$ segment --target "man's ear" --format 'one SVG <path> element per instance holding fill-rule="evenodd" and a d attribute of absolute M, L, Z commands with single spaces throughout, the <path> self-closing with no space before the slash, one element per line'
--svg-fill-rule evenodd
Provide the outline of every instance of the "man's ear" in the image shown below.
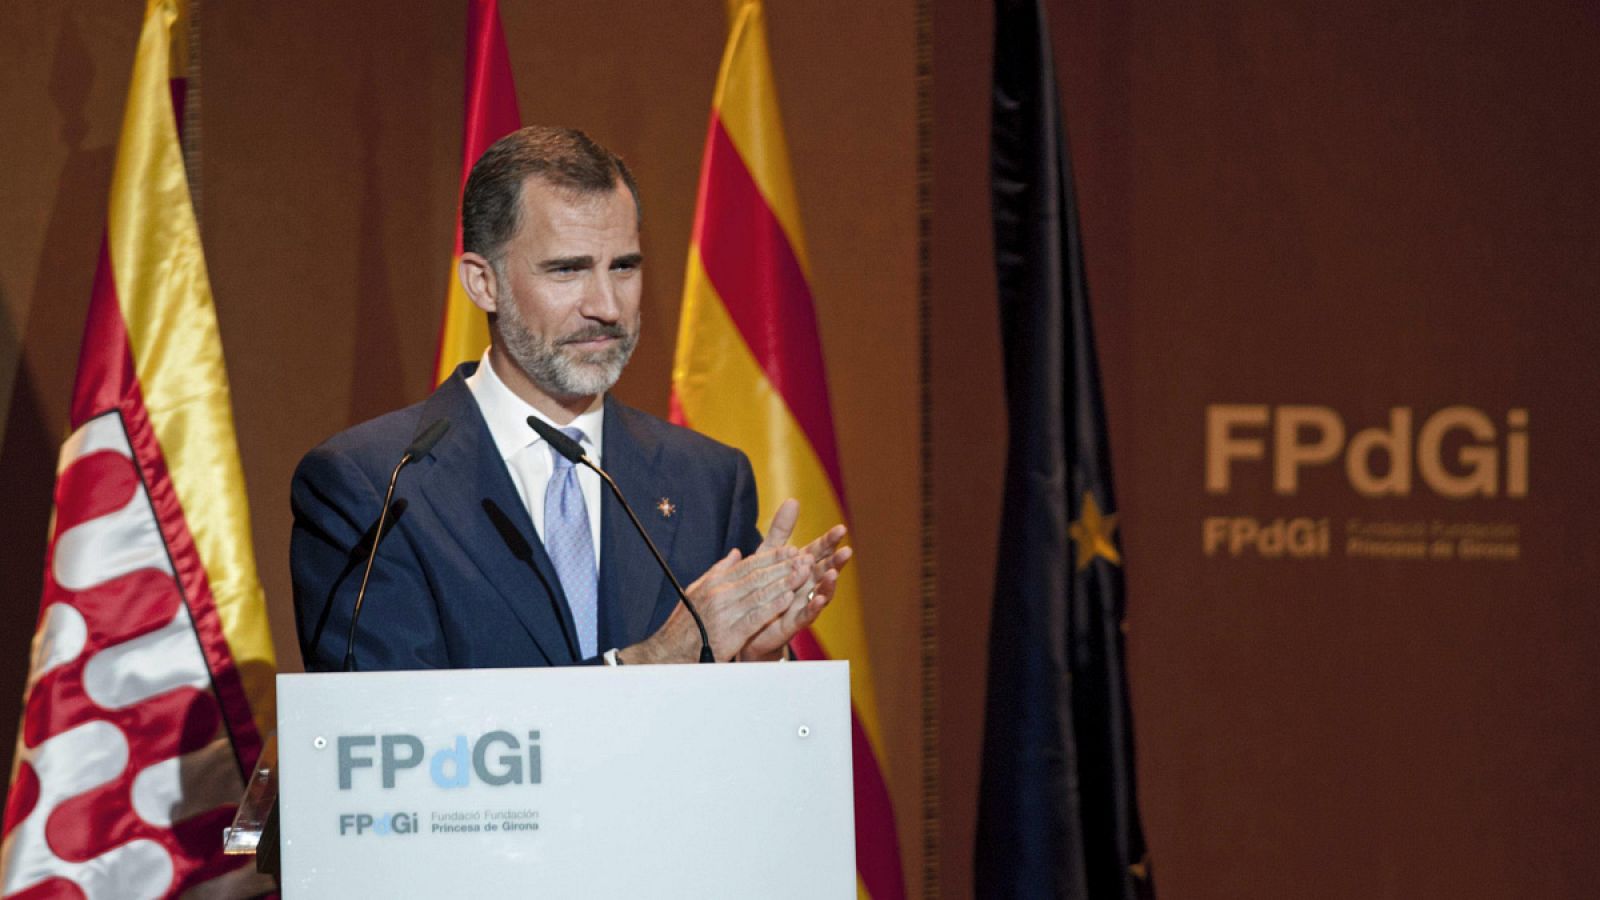
<path fill-rule="evenodd" d="M 474 305 L 486 313 L 493 314 L 497 312 L 498 284 L 491 262 L 486 258 L 474 252 L 467 251 L 462 254 L 458 267 L 458 277 L 468 297 Z"/>

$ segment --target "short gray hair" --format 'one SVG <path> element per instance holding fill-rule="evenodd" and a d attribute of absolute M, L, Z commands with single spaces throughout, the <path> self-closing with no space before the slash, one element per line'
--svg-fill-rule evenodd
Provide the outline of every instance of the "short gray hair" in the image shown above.
<path fill-rule="evenodd" d="M 516 234 L 520 225 L 521 189 L 528 176 L 537 176 L 556 188 L 582 195 L 604 194 L 614 189 L 619 180 L 627 187 L 635 202 L 636 216 L 642 216 L 636 182 L 623 160 L 579 130 L 544 126 L 527 126 L 509 134 L 492 145 L 474 164 L 463 195 L 461 218 L 463 249 L 498 263 L 501 250 Z"/>

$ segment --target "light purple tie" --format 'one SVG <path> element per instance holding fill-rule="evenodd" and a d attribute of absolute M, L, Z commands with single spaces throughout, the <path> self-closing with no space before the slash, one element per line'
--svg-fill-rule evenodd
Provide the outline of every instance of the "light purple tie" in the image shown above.
<path fill-rule="evenodd" d="M 584 498 L 579 483 L 575 464 L 561 455 L 551 446 L 554 467 L 545 493 L 544 542 L 565 593 L 576 626 L 581 658 L 596 656 L 598 646 L 597 571 L 590 522 Z M 581 429 L 568 427 L 560 431 L 581 444 L 584 435 Z"/>

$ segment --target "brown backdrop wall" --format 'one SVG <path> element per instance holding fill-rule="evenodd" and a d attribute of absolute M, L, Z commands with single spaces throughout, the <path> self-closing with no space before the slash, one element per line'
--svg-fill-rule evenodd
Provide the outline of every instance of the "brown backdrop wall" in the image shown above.
<path fill-rule="evenodd" d="M 1051 5 L 1108 400 L 1129 590 L 1129 641 L 1143 808 L 1163 897 L 1580 897 L 1600 883 L 1595 854 L 1600 672 L 1592 517 L 1600 487 L 1589 459 L 1600 433 L 1593 411 L 1600 252 L 1597 97 L 1600 25 L 1592 7 L 1571 3 L 1182 4 L 1089 2 Z M 936 275 L 938 356 L 965 363 L 939 384 L 941 427 L 1003 428 L 997 409 L 974 399 L 997 391 L 982 175 L 988 11 L 939 3 Z M 946 889 L 966 889 L 975 793 L 980 722 L 956 714 L 979 703 L 982 685 L 962 674 L 982 664 L 988 554 L 974 567 L 942 565 Z M 1275 491 L 1273 427 L 1237 429 L 1236 437 L 1263 440 L 1263 461 L 1232 461 L 1228 491 L 1206 490 L 1207 409 L 1220 404 L 1262 404 L 1276 423 L 1291 404 L 1323 407 L 1346 427 L 1329 463 L 1302 467 L 1294 494 Z M 935 460 L 942 548 L 987 531 L 997 513 L 996 443 L 940 443 Z M 1495 453 L 1495 495 L 1447 498 L 1422 476 L 1421 432 L 1430 416 L 1458 404 L 1483 414 L 1493 436 L 1447 435 L 1440 453 L 1445 474 L 1470 475 L 1472 453 Z M 1394 407 L 1410 409 L 1409 491 L 1375 498 L 1359 494 L 1345 465 L 1357 431 L 1388 424 Z M 1205 527 L 1269 529 L 1278 518 L 1324 528 L 1327 549 L 1298 556 L 1261 541 L 1205 546 Z M 1507 496 L 1518 433 L 1528 444 L 1527 496 Z M 1394 460 L 1374 450 L 1372 472 L 1393 474 Z M 1316 444 L 1320 432 L 1306 427 L 1291 438 Z"/>
<path fill-rule="evenodd" d="M 1051 4 L 1106 386 L 1129 578 L 1131 670 L 1146 824 L 1163 897 L 1583 897 L 1600 881 L 1595 854 L 1600 715 L 1592 512 L 1600 498 L 1591 466 L 1600 272 L 1599 16 L 1582 4 L 1390 3 Z M 461 92 L 461 2 L 363 3 L 204 4 L 203 229 L 231 376 L 259 558 L 285 670 L 296 668 L 285 562 L 288 474 L 304 449 L 345 425 L 426 392 L 454 210 Z M 829 364 L 911 889 L 920 885 L 915 259 L 914 4 L 774 3 L 768 19 Z M 0 44 L 11 71 L 0 104 L 0 494 L 9 501 L 0 522 L 0 751 L 8 760 L 37 593 L 50 491 L 139 14 L 136 3 L 0 6 Z M 940 874 L 928 888 L 969 895 L 988 609 L 1004 446 L 985 173 L 990 12 L 981 4 L 934 1 L 933 464 L 940 628 Z M 524 119 L 583 126 L 634 162 L 646 200 L 646 335 L 618 393 L 643 408 L 662 411 L 701 142 L 724 28 L 722 4 L 557 7 L 503 0 Z M 1369 499 L 1353 487 L 1342 457 L 1302 468 L 1294 494 L 1274 491 L 1272 426 L 1236 432 L 1265 442 L 1262 461 L 1232 461 L 1227 491 L 1206 491 L 1206 413 L 1217 404 L 1324 407 L 1354 435 L 1409 407 L 1412 439 L 1431 415 L 1454 404 L 1482 411 L 1495 436 L 1444 442 L 1445 471 L 1467 473 L 1462 448 L 1493 447 L 1500 480 L 1495 497 L 1443 498 L 1423 479 L 1412 447 L 1410 493 Z M 1205 546 L 1206 521 L 1268 528 L 1279 518 L 1326 528 L 1325 552 L 1264 557 L 1262 543 Z M 1448 532 L 1453 558 L 1393 559 L 1415 524 Z M 1492 526 L 1515 560 L 1460 559 L 1462 526 Z M 1527 434 L 1529 487 L 1520 499 L 1502 490 L 1516 433 Z"/>

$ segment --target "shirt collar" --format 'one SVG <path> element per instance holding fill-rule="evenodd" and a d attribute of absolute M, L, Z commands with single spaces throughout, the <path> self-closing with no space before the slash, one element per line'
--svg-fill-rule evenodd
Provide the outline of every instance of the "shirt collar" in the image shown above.
<path fill-rule="evenodd" d="M 497 449 L 505 461 L 529 446 L 543 443 L 543 439 L 526 424 L 527 416 L 533 415 L 552 425 L 556 423 L 515 394 L 498 376 L 490 363 L 489 354 L 485 351 L 475 372 L 466 378 L 466 383 L 483 416 Z M 565 427 L 576 427 L 582 431 L 585 451 L 596 461 L 602 460 L 604 395 L 595 398 L 592 405 Z"/>

